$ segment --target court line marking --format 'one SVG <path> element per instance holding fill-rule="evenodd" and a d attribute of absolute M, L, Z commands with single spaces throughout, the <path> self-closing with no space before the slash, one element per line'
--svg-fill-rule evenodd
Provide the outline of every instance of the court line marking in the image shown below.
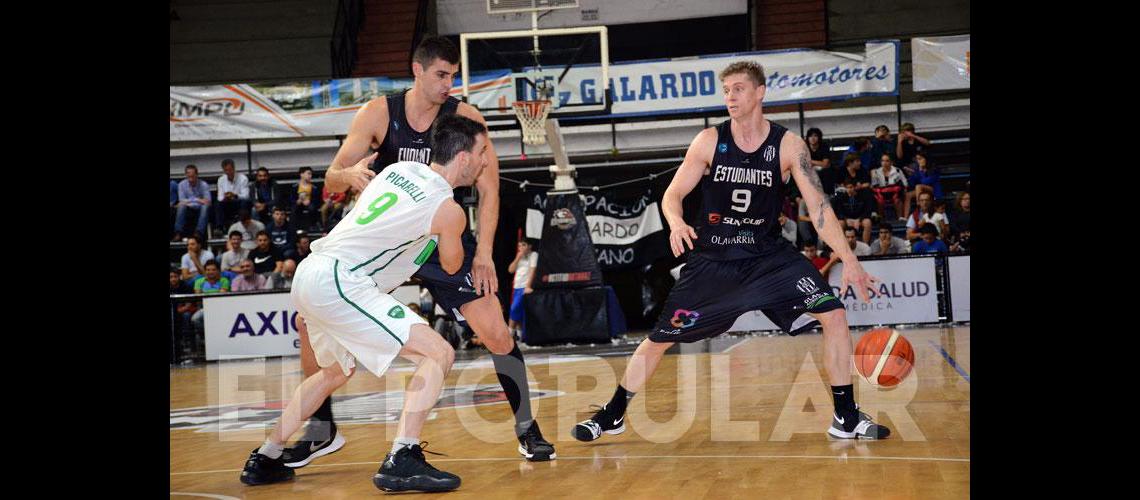
<path fill-rule="evenodd" d="M 741 345 L 757 339 L 758 337 L 752 336 L 754 337 L 749 337 L 744 339 L 737 342 L 725 349 L 720 352 L 722 353 L 729 353 L 734 349 Z"/>
<path fill-rule="evenodd" d="M 635 459 L 814 459 L 837 460 L 878 460 L 911 461 L 957 462 L 969 463 L 972 459 L 966 458 L 944 457 L 903 457 L 869 456 L 813 455 L 631 455 L 629 456 L 578 456 L 559 456 L 556 460 Z M 442 462 L 481 462 L 504 461 L 520 461 L 520 457 L 501 458 L 496 456 L 486 458 L 464 458 L 432 459 L 431 463 Z M 326 464 L 311 464 L 306 467 L 336 467 L 370 465 L 377 465 L 378 461 Z M 171 472 L 170 475 L 179 475 L 225 473 L 241 473 L 241 469 L 177 472 Z"/>
<path fill-rule="evenodd" d="M 957 363 L 947 352 L 941 345 L 932 340 L 928 342 L 940 351 L 941 354 L 948 364 L 955 369 L 962 378 L 964 378 L 969 384 L 970 380 L 970 376 Z"/>
<path fill-rule="evenodd" d="M 218 500 L 240 500 L 239 498 L 231 496 L 214 494 L 205 493 L 185 492 L 170 492 L 169 494 L 172 496 L 180 495 L 181 496 L 192 496 L 199 497 L 210 498 Z"/>

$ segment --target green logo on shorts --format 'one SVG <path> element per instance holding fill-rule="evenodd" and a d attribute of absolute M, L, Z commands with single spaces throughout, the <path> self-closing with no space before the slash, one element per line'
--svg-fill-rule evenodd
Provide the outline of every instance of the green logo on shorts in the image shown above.
<path fill-rule="evenodd" d="M 387 314 L 391 317 L 398 319 L 404 318 L 405 314 L 403 310 L 400 306 L 395 306 L 389 310 Z"/>

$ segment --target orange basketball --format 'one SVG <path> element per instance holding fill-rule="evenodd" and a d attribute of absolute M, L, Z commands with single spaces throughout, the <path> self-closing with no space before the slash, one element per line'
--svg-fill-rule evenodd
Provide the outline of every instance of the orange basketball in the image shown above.
<path fill-rule="evenodd" d="M 870 383 L 877 386 L 892 387 L 902 382 L 910 372 L 914 364 L 915 358 L 914 350 L 908 340 L 897 331 L 889 328 L 879 328 L 866 333 L 859 341 L 855 349 L 855 363 L 857 371 Z"/>

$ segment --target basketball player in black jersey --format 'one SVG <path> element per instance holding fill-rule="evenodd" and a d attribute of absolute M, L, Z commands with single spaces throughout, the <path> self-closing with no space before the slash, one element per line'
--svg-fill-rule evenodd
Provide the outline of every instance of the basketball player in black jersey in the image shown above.
<path fill-rule="evenodd" d="M 515 428 L 519 453 L 530 461 L 543 461 L 557 458 L 553 445 L 544 439 L 531 413 L 529 389 L 523 357 L 507 327 L 496 294 L 498 290 L 497 277 L 491 255 L 498 217 L 499 197 L 498 159 L 489 144 L 488 161 L 475 186 L 479 194 L 478 221 L 478 244 L 469 232 L 464 232 L 464 265 L 454 276 L 445 272 L 439 262 L 438 252 L 432 254 L 415 274 L 449 316 L 468 323 L 491 353 L 496 372 L 516 419 Z M 485 120 L 476 108 L 449 95 L 458 68 L 459 50 L 443 36 L 424 39 L 413 53 L 414 87 L 403 93 L 373 99 L 358 110 L 347 135 L 326 174 L 325 185 L 332 193 L 352 189 L 359 193 L 380 170 L 397 161 L 431 162 L 430 131 L 438 117 L 453 114 L 465 116 L 485 125 Z M 330 396 L 313 415 L 302 439 L 284 453 L 285 461 L 289 467 L 303 467 L 315 458 L 334 452 L 345 444 L 333 421 Z M 302 367 L 306 377 L 319 370 L 302 319 L 298 316 L 298 329 L 301 340 Z"/>
<path fill-rule="evenodd" d="M 730 65 L 719 74 L 730 119 L 717 126 L 700 131 L 663 197 L 662 208 L 671 230 L 670 244 L 675 257 L 689 249 L 691 253 L 651 335 L 637 347 L 611 400 L 591 418 L 576 425 L 572 433 L 580 441 L 592 441 L 604 434 L 623 433 L 627 401 L 644 388 L 666 350 L 677 342 L 689 343 L 725 333 L 742 313 L 759 309 L 792 336 L 822 323 L 825 360 L 836 410 L 828 434 L 838 438 L 883 439 L 890 430 L 873 422 L 854 402 L 851 379 L 852 347 L 843 305 L 817 270 L 782 235 L 777 220 L 786 187 L 793 179 L 801 192 L 820 238 L 838 253 L 842 262 L 842 290 L 854 285 L 863 301 L 869 301 L 867 289 L 879 281 L 865 272 L 844 239 L 843 229 L 822 189 L 804 140 L 764 118 L 761 105 L 766 88 L 762 66 L 745 60 Z M 682 199 L 699 185 L 701 204 L 695 229 L 682 220 Z"/>

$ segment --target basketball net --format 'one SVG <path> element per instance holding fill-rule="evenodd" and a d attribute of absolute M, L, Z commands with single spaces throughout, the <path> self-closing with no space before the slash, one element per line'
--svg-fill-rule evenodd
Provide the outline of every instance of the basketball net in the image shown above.
<path fill-rule="evenodd" d="M 512 104 L 521 126 L 524 143 L 528 145 L 542 145 L 547 143 L 545 123 L 551 104 L 551 100 L 534 100 L 532 101 L 516 101 Z"/>

